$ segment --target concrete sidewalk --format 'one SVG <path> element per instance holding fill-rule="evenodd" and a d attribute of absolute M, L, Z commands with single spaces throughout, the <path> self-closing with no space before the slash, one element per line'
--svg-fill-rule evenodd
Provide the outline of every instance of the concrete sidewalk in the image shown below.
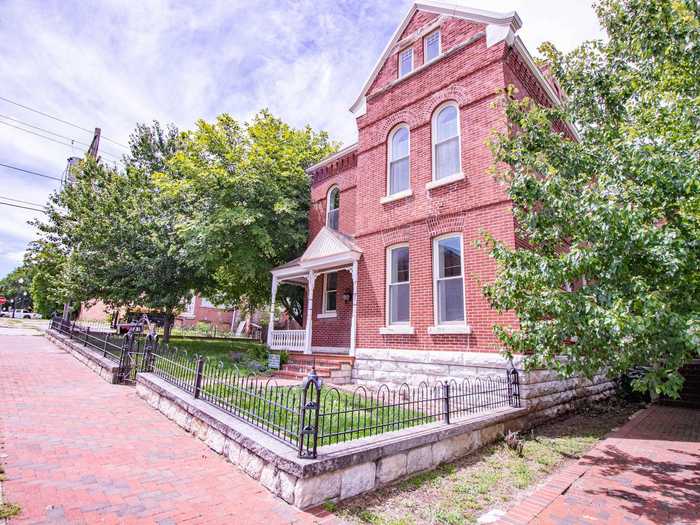
<path fill-rule="evenodd" d="M 43 337 L 20 336 L 0 335 L 0 461 L 4 464 L 7 480 L 3 483 L 5 500 L 21 505 L 22 513 L 10 523 L 155 523 L 159 524 L 188 523 L 305 524 L 334 522 L 335 518 L 322 511 L 315 513 L 301 512 L 275 497 L 244 473 L 138 398 L 133 387 L 107 384 L 68 354 L 54 346 Z"/>
<path fill-rule="evenodd" d="M 506 515 L 499 523 L 508 524 L 544 524 L 563 525 L 586 524 L 700 524 L 700 411 L 666 406 L 653 406 L 636 414 L 629 422 L 602 441 L 583 458 L 576 463 L 549 477 L 542 486 Z"/>

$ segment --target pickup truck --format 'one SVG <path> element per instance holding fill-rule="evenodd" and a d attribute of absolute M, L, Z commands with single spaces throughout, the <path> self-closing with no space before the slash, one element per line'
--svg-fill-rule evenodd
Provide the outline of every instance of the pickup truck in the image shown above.
<path fill-rule="evenodd" d="M 42 318 L 41 314 L 22 309 L 16 309 L 14 314 L 14 318 L 29 319 L 40 319 Z M 6 311 L 0 311 L 0 317 L 6 317 L 10 318 L 13 317 L 13 313 L 11 309 Z"/>

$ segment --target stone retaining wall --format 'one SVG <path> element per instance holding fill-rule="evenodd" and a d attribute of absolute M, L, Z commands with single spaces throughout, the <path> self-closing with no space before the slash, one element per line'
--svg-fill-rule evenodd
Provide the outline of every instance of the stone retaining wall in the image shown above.
<path fill-rule="evenodd" d="M 69 353 L 79 361 L 85 365 L 107 382 L 113 384 L 119 383 L 119 368 L 118 364 L 104 357 L 97 352 L 85 346 L 63 334 L 49 328 L 46 332 L 47 339 L 56 345 Z"/>
<path fill-rule="evenodd" d="M 505 431 L 523 429 L 528 423 L 526 410 L 509 408 L 475 416 L 450 424 L 436 423 L 321 448 L 317 460 L 307 460 L 298 458 L 295 450 L 259 430 L 180 390 L 152 374 L 139 374 L 136 387 L 138 395 L 185 430 L 204 442 L 213 450 L 223 455 L 272 493 L 300 509 L 318 505 L 328 500 L 338 501 L 370 491 L 410 475 L 434 468 L 440 464 L 454 460 L 498 439 Z"/>
<path fill-rule="evenodd" d="M 353 373 L 353 383 L 374 387 L 384 384 L 399 385 L 403 383 L 415 385 L 421 382 L 433 383 L 438 380 L 453 379 L 457 380 L 482 375 L 494 375 L 504 377 L 507 369 L 513 367 L 518 368 L 522 406 L 529 409 L 531 423 L 542 421 L 574 409 L 577 404 L 587 401 L 595 401 L 613 394 L 615 383 L 601 374 L 589 380 L 579 377 L 568 379 L 561 378 L 555 372 L 544 370 L 524 372 L 522 357 L 516 357 L 511 364 L 497 353 L 445 351 L 427 351 L 392 349 L 363 349 L 357 348 Z"/>

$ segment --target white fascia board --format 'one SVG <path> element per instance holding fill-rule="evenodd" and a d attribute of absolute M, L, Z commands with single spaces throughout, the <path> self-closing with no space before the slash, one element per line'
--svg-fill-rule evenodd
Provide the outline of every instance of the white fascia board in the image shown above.
<path fill-rule="evenodd" d="M 514 11 L 503 13 L 474 9 L 451 3 L 432 0 L 421 0 L 412 5 L 399 26 L 393 34 L 376 63 L 369 77 L 362 87 L 360 94 L 349 110 L 357 117 L 364 115 L 366 111 L 366 100 L 365 95 L 394 46 L 398 41 L 401 34 L 408 24 L 414 13 L 418 10 L 460 18 L 487 24 L 502 25 L 506 26 L 515 32 L 523 25 L 518 13 Z"/>
<path fill-rule="evenodd" d="M 315 270 L 331 268 L 345 264 L 351 263 L 360 259 L 362 254 L 357 252 L 348 252 L 343 254 L 332 255 L 304 261 L 301 263 L 301 267 L 307 270 Z"/>

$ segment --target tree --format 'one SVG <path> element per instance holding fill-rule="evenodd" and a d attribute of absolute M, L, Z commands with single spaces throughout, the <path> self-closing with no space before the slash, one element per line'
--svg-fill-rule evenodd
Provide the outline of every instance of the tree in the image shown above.
<path fill-rule="evenodd" d="M 31 275 L 27 267 L 23 264 L 13 270 L 0 281 L 0 295 L 4 296 L 8 302 L 3 306 L 12 310 L 13 305 L 17 308 L 28 309 L 32 309 L 32 297 L 30 293 L 31 283 Z"/>
<path fill-rule="evenodd" d="M 156 122 L 151 126 L 139 125 L 130 138 L 131 152 L 124 158 L 125 168 L 120 173 L 89 158 L 81 162 L 76 170 L 76 181 L 66 186 L 53 197 L 47 210 L 48 220 L 39 226 L 49 239 L 58 241 L 69 255 L 62 276 L 68 294 L 82 301 L 100 299 L 112 306 L 141 306 L 159 311 L 165 316 L 164 341 L 168 340 L 174 315 L 191 296 L 193 292 L 207 286 L 208 276 L 192 254 L 202 246 L 193 246 L 182 234 L 179 225 L 191 212 L 192 201 L 175 199 L 159 190 L 155 183 L 157 177 L 167 177 L 170 158 L 186 144 L 187 136 L 172 128 L 163 128 Z"/>
<path fill-rule="evenodd" d="M 700 30 L 700 17 L 695 0 L 603 0 L 595 7 L 609 40 L 588 42 L 565 56 L 548 44 L 541 48 L 568 98 L 561 108 L 544 108 L 512 95 L 505 106 L 511 129 L 493 139 L 497 173 L 506 181 L 508 194 L 512 200 L 519 236 L 530 249 L 513 250 L 491 240 L 492 254 L 500 268 L 496 281 L 484 289 L 493 306 L 499 310 L 516 310 L 520 321 L 519 330 L 495 329 L 509 352 L 531 353 L 528 366 L 550 366 L 566 375 L 583 374 L 589 377 L 602 370 L 615 377 L 637 366 L 646 367 L 643 376 L 633 382 L 634 389 L 675 396 L 683 383 L 678 369 L 700 354 Z M 579 141 L 569 140 L 559 131 L 561 121 L 574 122 L 580 132 Z"/>
<path fill-rule="evenodd" d="M 34 305 L 34 310 L 40 313 L 45 317 L 49 317 L 54 312 L 60 312 L 67 298 L 60 284 L 60 279 L 55 278 L 62 275 L 67 261 L 67 256 L 57 244 L 39 241 L 33 241 L 29 245 L 25 254 L 24 265 L 31 276 L 30 292 Z"/>
<path fill-rule="evenodd" d="M 174 155 L 168 172 L 158 179 L 160 188 L 175 201 L 197 203 L 190 207 L 191 214 L 183 218 L 180 230 L 190 244 L 202 248 L 194 251 L 197 261 L 215 279 L 209 296 L 224 304 L 239 304 L 242 298 L 253 308 L 269 303 L 270 269 L 299 255 L 306 243 L 310 182 L 304 170 L 334 150 L 325 133 L 316 133 L 311 128 L 295 129 L 263 110 L 249 122 L 241 124 L 229 115 L 220 115 L 213 124 L 199 120 L 186 149 Z"/>

